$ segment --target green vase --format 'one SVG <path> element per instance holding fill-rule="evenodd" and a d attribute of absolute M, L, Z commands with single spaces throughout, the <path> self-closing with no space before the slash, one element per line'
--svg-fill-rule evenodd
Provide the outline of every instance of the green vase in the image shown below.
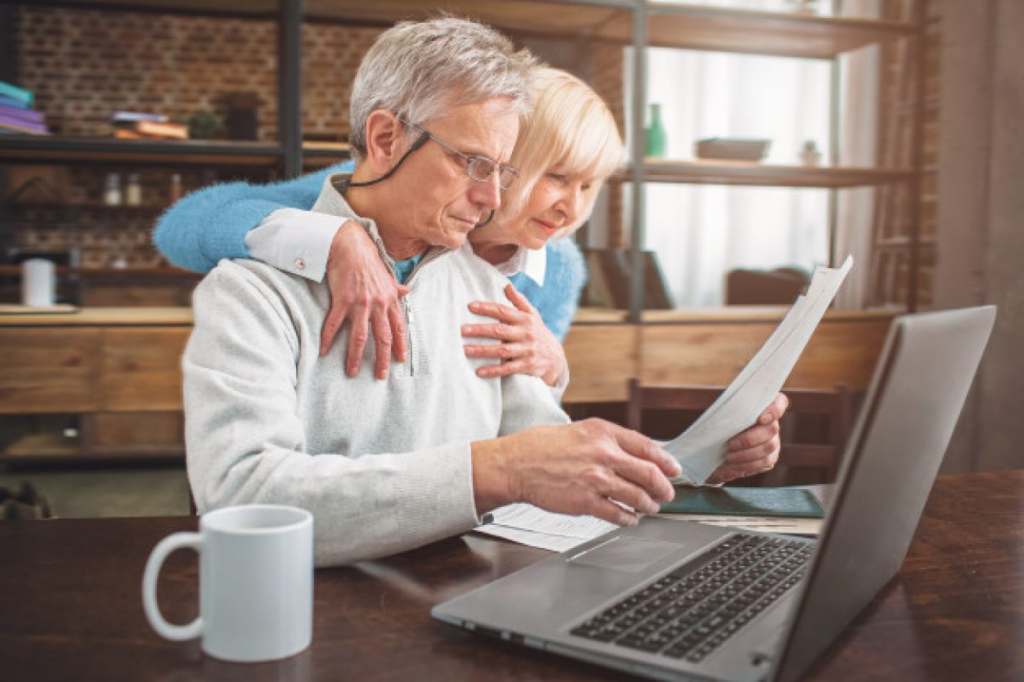
<path fill-rule="evenodd" d="M 660 104 L 650 104 L 650 125 L 645 130 L 646 143 L 645 154 L 648 157 L 660 158 L 665 156 L 666 150 L 666 137 L 664 128 L 661 119 Z"/>

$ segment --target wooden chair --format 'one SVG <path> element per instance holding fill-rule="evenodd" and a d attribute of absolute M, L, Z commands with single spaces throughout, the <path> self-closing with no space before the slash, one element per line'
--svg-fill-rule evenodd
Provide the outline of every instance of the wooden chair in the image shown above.
<path fill-rule="evenodd" d="M 834 480 L 846 440 L 852 427 L 854 407 L 854 395 L 845 383 L 836 384 L 835 390 L 783 389 L 790 402 L 781 424 L 782 449 L 778 465 L 761 479 L 766 483 L 778 486 L 790 481 L 795 470 L 813 469 L 817 476 L 804 482 L 826 482 Z M 644 386 L 635 378 L 629 381 L 629 400 L 627 410 L 627 425 L 634 430 L 642 431 L 644 411 L 654 409 L 704 411 L 715 401 L 725 388 L 719 387 L 695 386 Z M 797 441 L 795 437 L 808 429 L 802 428 L 801 418 L 810 415 L 816 415 L 819 423 L 806 426 L 816 426 L 813 442 Z"/>

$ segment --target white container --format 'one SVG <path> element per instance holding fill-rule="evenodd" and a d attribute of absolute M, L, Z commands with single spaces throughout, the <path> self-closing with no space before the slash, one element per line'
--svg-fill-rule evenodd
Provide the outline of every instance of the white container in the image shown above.
<path fill-rule="evenodd" d="M 124 194 L 125 204 L 129 206 L 140 206 L 142 203 L 142 190 L 138 173 L 133 173 L 128 176 L 128 180 Z"/>
<path fill-rule="evenodd" d="M 119 173 L 109 173 L 106 178 L 104 194 L 104 204 L 110 206 L 118 206 L 122 204 L 123 200 L 120 177 Z"/>
<path fill-rule="evenodd" d="M 162 636 L 175 642 L 202 637 L 201 649 L 213 658 L 237 662 L 254 662 L 276 660 L 297 654 L 308 647 L 312 638 L 313 562 L 313 517 L 309 512 L 295 507 L 271 505 L 251 505 L 224 508 L 202 515 L 198 533 L 184 532 L 172 534 L 159 543 L 151 553 L 143 578 L 143 606 L 150 625 Z M 156 598 L 156 584 L 164 559 L 177 548 L 191 548 L 200 553 L 200 616 L 190 624 L 182 626 L 167 623 L 160 613 Z"/>
<path fill-rule="evenodd" d="M 55 266 L 53 262 L 45 259 L 34 258 L 24 261 L 22 265 L 22 302 L 25 306 L 38 307 L 52 307 L 55 303 Z"/>

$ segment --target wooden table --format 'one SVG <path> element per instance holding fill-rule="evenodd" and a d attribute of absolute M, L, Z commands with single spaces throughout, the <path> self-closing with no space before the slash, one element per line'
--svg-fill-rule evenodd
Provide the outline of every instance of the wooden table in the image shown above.
<path fill-rule="evenodd" d="M 432 605 L 539 560 L 546 552 L 473 535 L 452 539 L 388 559 L 344 568 L 317 571 L 315 583 L 315 626 L 313 647 L 290 660 L 256 665 L 227 664 L 202 656 L 197 642 L 178 644 L 160 640 L 145 622 L 140 597 L 141 574 L 151 547 L 166 534 L 196 527 L 195 518 L 72 520 L 0 523 L 0 678 L 8 682 L 60 680 L 291 680 L 580 680 L 622 680 L 622 674 L 472 635 L 430 619 Z M 1024 471 L 940 477 L 902 571 L 808 675 L 812 681 L 1017 680 L 1024 678 Z M 166 616 L 174 622 L 188 621 L 197 613 L 196 555 L 180 552 L 165 566 L 160 595 Z"/>

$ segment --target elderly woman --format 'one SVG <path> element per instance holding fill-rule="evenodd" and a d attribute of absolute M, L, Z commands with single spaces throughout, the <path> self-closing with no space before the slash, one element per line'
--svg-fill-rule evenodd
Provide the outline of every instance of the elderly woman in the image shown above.
<path fill-rule="evenodd" d="M 541 66 L 533 74 L 534 108 L 521 122 L 518 139 L 509 162 L 519 173 L 504 191 L 500 206 L 486 223 L 471 232 L 468 238 L 474 252 L 512 280 L 504 291 L 512 306 L 481 300 L 470 305 L 472 312 L 497 319 L 498 323 L 464 325 L 462 336 L 498 339 L 500 344 L 466 344 L 466 356 L 501 360 L 476 370 L 481 377 L 499 377 L 521 372 L 540 377 L 560 395 L 568 381 L 567 364 L 561 343 L 575 314 L 585 275 L 581 252 L 572 240 L 564 239 L 588 219 L 604 180 L 623 162 L 624 150 L 615 120 L 604 101 L 587 84 L 561 70 Z M 283 270 L 321 282 L 326 275 L 331 293 L 331 308 L 321 331 L 321 354 L 326 354 L 346 319 L 352 327 L 346 359 L 346 373 L 355 377 L 371 331 L 376 345 L 376 376 L 386 377 L 392 352 L 397 360 L 406 360 L 406 331 L 399 298 L 408 290 L 390 273 L 364 229 L 350 220 L 339 227 L 337 218 L 304 210 L 314 203 L 326 177 L 351 168 L 343 164 L 293 180 L 261 187 L 240 183 L 212 186 L 184 198 L 160 219 L 153 239 L 169 260 L 189 269 L 208 270 L 221 258 L 253 257 Z M 729 457 L 715 478 L 722 481 L 771 469 L 779 455 L 778 419 L 786 408 L 786 398 L 780 395 L 756 425 L 733 440 Z"/>

